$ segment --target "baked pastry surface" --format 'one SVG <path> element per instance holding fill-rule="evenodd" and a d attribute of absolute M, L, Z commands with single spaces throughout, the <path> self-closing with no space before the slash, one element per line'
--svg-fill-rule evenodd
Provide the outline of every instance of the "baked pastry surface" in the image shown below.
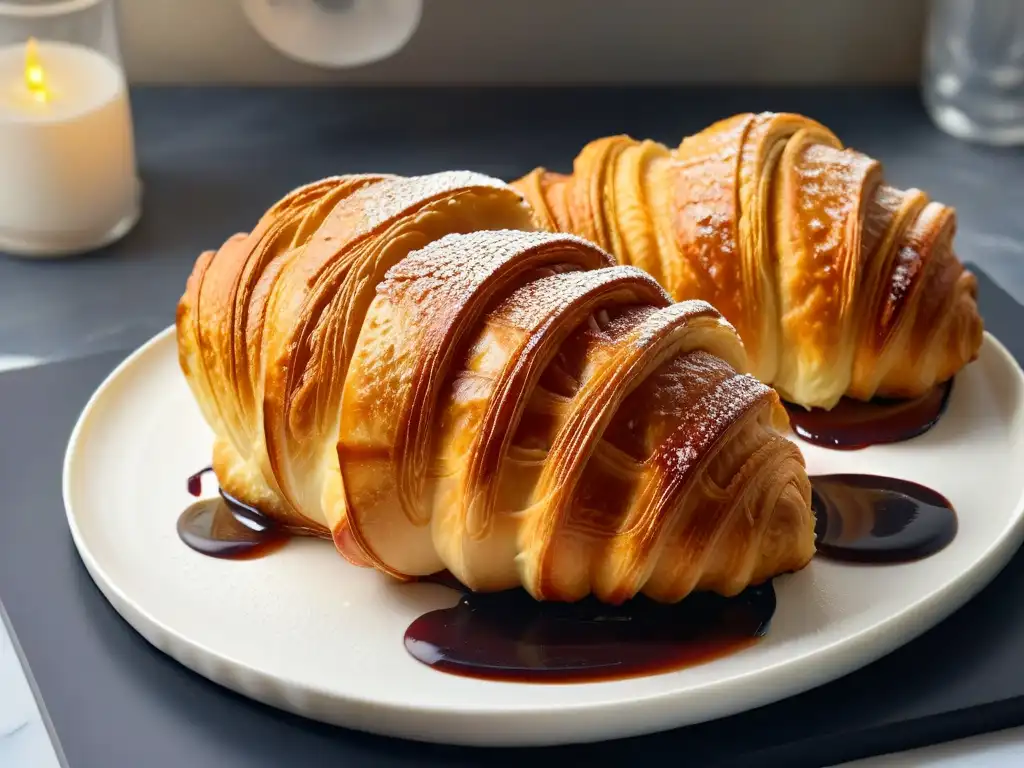
<path fill-rule="evenodd" d="M 674 302 L 651 276 L 575 235 L 535 231 L 531 211 L 511 187 L 479 174 L 455 172 L 410 178 L 365 175 L 329 178 L 295 190 L 268 210 L 250 233 L 239 234 L 198 258 L 178 307 L 177 334 L 181 369 L 214 435 L 213 468 L 225 491 L 291 527 L 330 533 L 339 551 L 350 560 L 406 580 L 447 569 L 468 587 L 485 592 L 522 586 L 537 599 L 571 601 L 591 594 L 615 604 L 640 593 L 671 603 L 698 589 L 730 594 L 807 564 L 815 552 L 810 486 L 799 449 L 783 436 L 788 419 L 775 391 L 746 373 L 746 352 L 733 326 L 705 301 Z"/>
<path fill-rule="evenodd" d="M 885 183 L 880 162 L 843 145 L 825 126 L 799 114 L 748 113 L 721 120 L 673 148 L 620 135 L 597 139 L 581 149 L 568 176 L 539 168 L 512 183 L 530 202 L 539 228 L 579 234 L 615 255 L 620 263 L 636 265 L 656 278 L 676 300 L 703 299 L 715 306 L 738 330 L 749 355 L 753 375 L 776 388 L 785 400 L 808 407 L 832 408 L 843 396 L 865 401 L 875 397 L 914 398 L 945 381 L 978 356 L 984 329 L 976 304 L 977 278 L 964 268 L 954 253 L 955 211 L 916 189 L 900 190 Z"/>

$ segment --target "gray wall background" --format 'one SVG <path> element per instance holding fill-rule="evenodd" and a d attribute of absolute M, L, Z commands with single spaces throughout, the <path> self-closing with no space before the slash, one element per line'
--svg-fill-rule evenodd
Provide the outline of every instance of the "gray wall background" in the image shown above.
<path fill-rule="evenodd" d="M 237 0 L 119 0 L 124 52 L 129 77 L 135 82 L 443 84 L 473 83 L 534 84 L 656 82 L 733 83 L 909 83 L 917 80 L 928 0 L 425 0 L 421 25 L 405 48 L 388 60 L 349 70 L 324 70 L 291 61 L 273 49 L 249 24 Z"/>

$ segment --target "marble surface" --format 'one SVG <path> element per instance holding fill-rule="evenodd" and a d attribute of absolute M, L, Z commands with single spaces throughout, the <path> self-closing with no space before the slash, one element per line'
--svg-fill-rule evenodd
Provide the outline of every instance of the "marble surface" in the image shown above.
<path fill-rule="evenodd" d="M 1024 764 L 1024 728 L 1011 728 L 1005 730 L 914 750 L 845 763 L 840 768 L 1018 768 Z"/>
<path fill-rule="evenodd" d="M 766 109 L 800 111 L 826 123 L 847 143 L 882 160 L 891 184 L 916 186 L 957 207 L 961 221 L 956 243 L 963 261 L 977 265 L 1018 304 L 1024 304 L 1024 151 L 975 147 L 944 136 L 927 122 L 913 92 L 897 89 L 749 89 L 676 92 L 659 89 L 499 91 L 462 90 L 414 91 L 279 90 L 146 88 L 132 91 L 145 202 L 142 219 L 123 241 L 99 253 L 71 260 L 32 262 L 0 256 L 0 377 L 58 362 L 133 348 L 172 322 L 176 302 L 196 256 L 236 231 L 248 229 L 267 206 L 290 189 L 314 178 L 342 172 L 385 171 L 412 174 L 451 168 L 471 168 L 509 180 L 539 165 L 567 171 L 578 148 L 595 136 L 621 132 L 671 142 L 733 112 Z M 4 634 L 0 665 L 0 768 L 47 768 L 60 763 L 10 638 Z M 1024 764 L 1024 729 L 1015 729 L 910 753 L 847 764 L 861 768 L 910 765 L 949 768 Z M 153 729 L 182 728 L 188 707 L 167 695 L 166 720 L 146 724 Z M 99 755 L 107 734 L 86 733 L 87 726 L 73 725 L 79 731 L 63 739 Z M 13 452 L 16 436 L 0 425 L 0 453 Z M 66 713 L 60 727 L 71 728 L 69 702 L 57 702 Z M 300 726 L 313 746 L 323 733 Z M 181 674 L 153 666 L 154 674 Z"/>
<path fill-rule="evenodd" d="M 13 634 L 9 629 L 3 609 L 0 604 L 0 768 L 62 768 L 57 748 L 51 738 L 44 715 L 32 691 L 27 670 L 17 651 Z"/>

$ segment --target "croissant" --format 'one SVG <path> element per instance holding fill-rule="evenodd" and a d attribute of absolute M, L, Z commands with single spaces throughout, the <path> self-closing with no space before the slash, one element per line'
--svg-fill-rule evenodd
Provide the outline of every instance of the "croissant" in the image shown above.
<path fill-rule="evenodd" d="M 733 327 L 705 301 L 674 302 L 653 278 L 576 236 L 534 231 L 530 210 L 509 186 L 467 171 L 408 178 L 363 175 L 329 178 L 295 190 L 270 209 L 249 234 L 238 234 L 198 258 L 179 303 L 176 324 L 180 367 L 214 436 L 213 467 L 223 490 L 287 526 L 330 537 L 347 559 L 406 581 L 447 569 L 473 591 L 525 588 L 537 600 L 575 601 L 590 594 L 615 604 L 641 593 L 660 601 L 675 602 L 697 589 L 728 595 L 807 564 L 815 550 L 810 486 L 800 450 L 782 435 L 788 419 L 776 392 L 745 372 L 745 349 Z"/>
<path fill-rule="evenodd" d="M 621 263 L 639 266 L 657 279 L 676 300 L 696 298 L 710 302 L 737 328 L 747 350 L 752 374 L 777 389 L 785 400 L 808 407 L 831 408 L 844 396 L 863 401 L 874 397 L 913 398 L 946 380 L 977 357 L 984 332 L 976 305 L 977 279 L 961 265 L 954 254 L 955 211 L 916 189 L 900 190 L 884 184 L 881 163 L 842 145 L 825 126 L 795 113 L 737 114 L 683 140 L 677 149 L 624 136 L 605 137 L 587 144 L 575 159 L 571 176 L 538 169 L 511 183 L 532 205 L 536 224 L 543 229 L 576 233 L 612 252 Z"/>

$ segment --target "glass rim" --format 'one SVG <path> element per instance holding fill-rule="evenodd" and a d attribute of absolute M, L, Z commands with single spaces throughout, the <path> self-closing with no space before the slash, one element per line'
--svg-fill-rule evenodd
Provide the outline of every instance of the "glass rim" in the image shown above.
<path fill-rule="evenodd" d="M 99 4 L 105 0 L 37 0 L 31 3 L 19 3 L 0 0 L 0 16 L 11 18 L 46 18 L 64 14 L 75 13 Z"/>

